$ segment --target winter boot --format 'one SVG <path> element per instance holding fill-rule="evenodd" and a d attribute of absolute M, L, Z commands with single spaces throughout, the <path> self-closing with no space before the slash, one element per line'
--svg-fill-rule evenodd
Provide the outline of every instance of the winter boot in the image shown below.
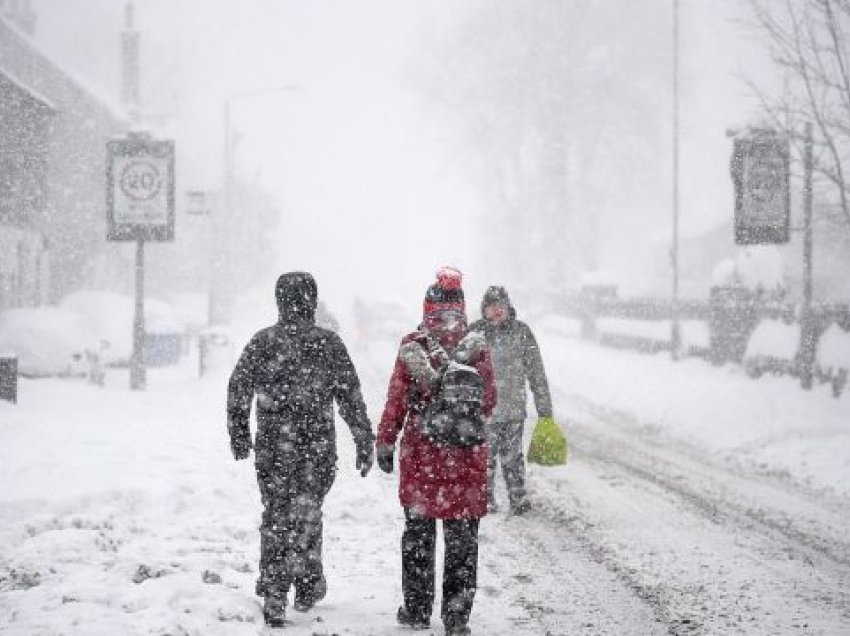
<path fill-rule="evenodd" d="M 286 600 L 272 595 L 265 597 L 263 613 L 265 624 L 271 628 L 283 628 L 285 621 L 285 616 Z"/>
<path fill-rule="evenodd" d="M 296 611 L 303 612 L 309 611 L 320 600 L 324 598 L 327 592 L 327 583 L 323 574 L 313 585 L 308 584 L 296 585 L 296 592 L 293 607 Z"/>
<path fill-rule="evenodd" d="M 515 502 L 511 502 L 510 510 L 512 514 L 517 516 L 522 515 L 526 513 L 531 509 L 531 505 L 528 500 L 523 498 Z"/>
<path fill-rule="evenodd" d="M 471 635 L 471 630 L 467 623 L 453 622 L 444 622 L 445 634 L 447 636 L 467 636 Z"/>
<path fill-rule="evenodd" d="M 430 622 L 429 618 L 421 614 L 411 612 L 404 606 L 400 606 L 397 613 L 397 622 L 402 625 L 404 625 L 417 630 L 424 630 L 430 628 Z"/>

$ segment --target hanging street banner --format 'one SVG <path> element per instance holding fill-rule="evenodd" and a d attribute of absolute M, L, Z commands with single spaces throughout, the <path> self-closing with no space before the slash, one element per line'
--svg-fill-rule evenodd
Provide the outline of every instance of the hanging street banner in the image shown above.
<path fill-rule="evenodd" d="M 111 241 L 170 241 L 174 240 L 175 188 L 174 143 L 170 140 L 155 140 L 146 135 L 132 134 L 126 138 L 111 140 L 107 144 L 107 239 Z"/>
<path fill-rule="evenodd" d="M 789 143 L 787 138 L 781 137 L 771 130 L 757 129 L 735 138 L 730 170 L 735 190 L 735 243 L 740 244 L 772 244 L 787 243 L 789 239 L 790 211 L 790 176 Z"/>

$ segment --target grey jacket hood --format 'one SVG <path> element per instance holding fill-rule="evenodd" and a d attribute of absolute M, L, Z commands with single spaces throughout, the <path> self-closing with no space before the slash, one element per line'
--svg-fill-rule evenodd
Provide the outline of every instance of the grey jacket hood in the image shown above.
<path fill-rule="evenodd" d="M 482 318 L 486 318 L 485 314 L 485 310 L 487 306 L 498 303 L 503 303 L 507 305 L 509 309 L 509 320 L 516 320 L 516 310 L 512 303 L 505 287 L 493 285 L 487 288 L 483 297 L 481 305 L 481 310 Z"/>
<path fill-rule="evenodd" d="M 553 412 L 550 392 L 541 354 L 535 337 L 528 325 L 516 318 L 516 312 L 504 286 L 491 286 L 486 290 L 482 303 L 482 315 L 487 306 L 499 302 L 506 303 L 509 308 L 509 319 L 495 327 L 485 317 L 475 322 L 470 328 L 484 334 L 490 349 L 497 390 L 498 400 L 492 416 L 494 422 L 523 421 L 526 416 L 526 383 L 531 390 L 539 417 L 551 417 Z"/>

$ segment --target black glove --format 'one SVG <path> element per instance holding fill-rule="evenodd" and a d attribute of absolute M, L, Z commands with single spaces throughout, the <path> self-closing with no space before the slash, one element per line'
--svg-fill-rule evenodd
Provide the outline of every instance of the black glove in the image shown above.
<path fill-rule="evenodd" d="M 233 442 L 231 446 L 232 446 L 232 453 L 235 460 L 243 460 L 248 458 L 250 454 L 251 448 L 250 442 L 246 443 L 241 443 Z"/>
<path fill-rule="evenodd" d="M 231 448 L 233 456 L 235 460 L 243 460 L 249 457 L 252 446 L 250 434 L 245 435 L 238 434 L 234 432 L 231 436 Z"/>
<path fill-rule="evenodd" d="M 374 462 L 374 446 L 371 439 L 367 439 L 357 444 L 356 467 L 360 472 L 362 477 L 366 476 L 370 470 Z"/>
<path fill-rule="evenodd" d="M 393 472 L 394 446 L 386 446 L 379 446 L 377 450 L 377 462 L 381 470 L 389 475 Z"/>

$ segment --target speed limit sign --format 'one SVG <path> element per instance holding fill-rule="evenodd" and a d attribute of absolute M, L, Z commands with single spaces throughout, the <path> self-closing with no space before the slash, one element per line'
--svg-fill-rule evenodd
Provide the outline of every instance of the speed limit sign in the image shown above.
<path fill-rule="evenodd" d="M 125 139 L 111 140 L 107 145 L 107 202 L 108 240 L 119 240 L 171 241 L 174 236 L 174 142 L 169 140 L 162 141 L 154 140 L 145 135 L 132 135 Z"/>

